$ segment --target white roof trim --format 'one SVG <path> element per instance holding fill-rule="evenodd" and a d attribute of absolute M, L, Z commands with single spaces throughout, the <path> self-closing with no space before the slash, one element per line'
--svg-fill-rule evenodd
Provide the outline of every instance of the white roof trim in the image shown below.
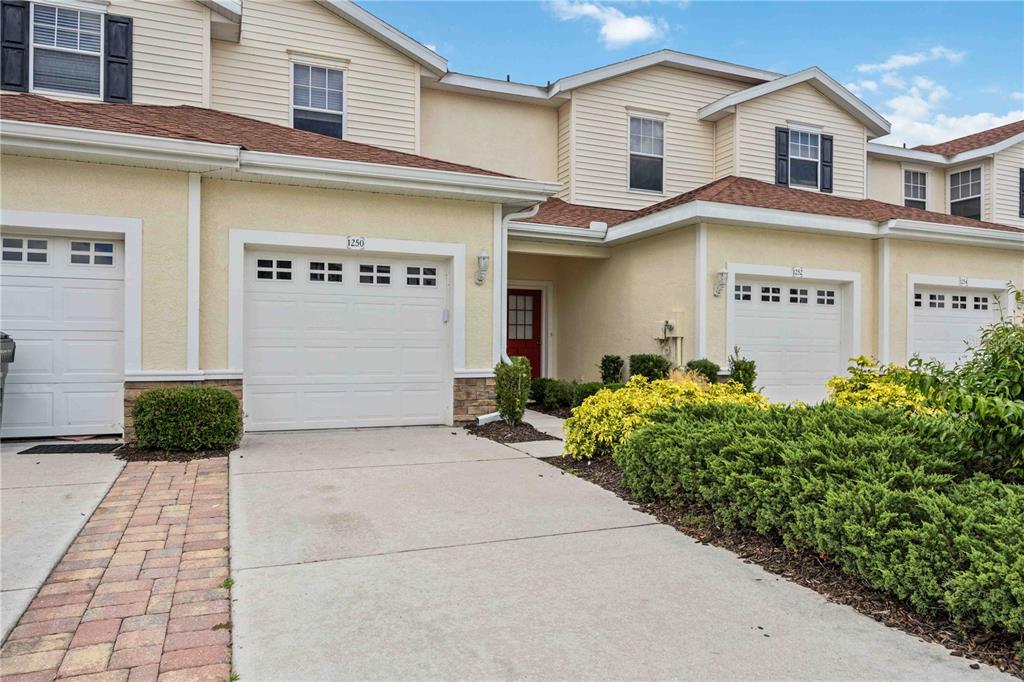
<path fill-rule="evenodd" d="M 593 244 L 601 244 L 605 239 L 609 228 L 603 223 L 592 222 L 590 227 L 584 228 L 545 224 L 510 221 L 508 234 L 509 238 L 516 238 L 543 241 L 574 242 L 581 242 Z"/>
<path fill-rule="evenodd" d="M 242 14 L 242 3 L 238 0 L 197 0 L 198 2 L 217 14 L 235 23 L 240 23 Z"/>
<path fill-rule="evenodd" d="M 666 49 L 590 70 L 562 78 L 553 83 L 549 91 L 552 96 L 574 89 L 642 69 L 657 65 L 663 65 L 701 73 L 727 77 L 749 82 L 764 82 L 780 78 L 781 74 Z"/>
<path fill-rule="evenodd" d="M 1024 141 L 1024 131 L 994 144 L 966 151 L 950 156 L 937 153 L 911 149 L 873 142 L 869 142 L 867 150 L 868 154 L 875 156 L 900 160 L 911 160 L 929 163 L 952 166 L 995 154 Z"/>
<path fill-rule="evenodd" d="M 496 98 L 552 106 L 559 106 L 569 99 L 567 95 L 550 96 L 546 87 L 529 84 L 493 79 L 454 72 L 450 72 L 439 79 L 425 76 L 420 80 L 424 87 L 434 89 L 472 94 L 485 94 Z"/>
<path fill-rule="evenodd" d="M 745 89 L 722 98 L 698 110 L 698 117 L 702 120 L 716 121 L 731 113 L 730 109 L 738 104 L 805 82 L 810 82 L 825 96 L 860 121 L 877 137 L 888 134 L 892 126 L 887 120 L 817 67 L 812 67 L 802 71 Z"/>
<path fill-rule="evenodd" d="M 381 40 L 419 64 L 440 76 L 447 72 L 447 61 L 442 57 L 428 48 L 349 0 L 317 0 L 318 4 Z"/>

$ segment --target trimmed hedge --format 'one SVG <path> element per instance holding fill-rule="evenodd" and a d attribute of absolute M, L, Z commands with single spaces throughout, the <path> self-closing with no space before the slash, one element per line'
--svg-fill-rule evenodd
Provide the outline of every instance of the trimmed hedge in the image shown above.
<path fill-rule="evenodd" d="M 238 399 L 230 391 L 212 387 L 189 386 L 155 389 L 141 394 L 135 401 L 132 408 L 137 447 L 148 449 L 194 452 L 204 450 L 223 450 L 233 448 L 237 443 L 242 433 L 242 416 Z"/>
<path fill-rule="evenodd" d="M 721 369 L 720 365 L 709 360 L 705 359 L 695 359 L 686 363 L 685 368 L 703 375 L 709 384 L 714 384 L 718 382 L 718 375 Z"/>
<path fill-rule="evenodd" d="M 606 384 L 611 383 L 617 383 L 621 381 L 624 367 L 624 362 L 622 357 L 617 355 L 603 355 L 599 366 L 602 382 Z"/>
<path fill-rule="evenodd" d="M 528 359 L 523 356 L 511 357 L 512 363 L 499 363 L 495 368 L 495 386 L 497 410 L 501 417 L 509 424 L 516 424 L 521 423 L 531 387 L 531 367 Z"/>
<path fill-rule="evenodd" d="M 603 388 L 615 386 L 598 382 L 588 382 L 582 383 L 563 381 L 546 378 L 533 379 L 530 395 L 531 399 L 542 405 L 546 410 L 570 409 L 579 405 L 587 398 Z"/>
<path fill-rule="evenodd" d="M 945 610 L 955 619 L 1024 635 L 1024 487 L 969 474 L 967 464 L 973 455 L 962 439 L 948 436 L 976 428 L 943 414 L 912 415 L 901 411 L 858 409 L 826 404 L 811 408 L 773 406 L 763 410 L 735 404 L 696 404 L 660 412 L 616 448 L 612 457 L 623 470 L 625 483 L 639 499 L 672 499 L 709 505 L 720 524 L 780 536 L 788 546 L 813 551 L 875 587 L 906 601 L 921 611 Z"/>
<path fill-rule="evenodd" d="M 637 376 L 642 376 L 652 381 L 667 378 L 672 367 L 671 362 L 666 358 L 657 354 L 635 354 L 629 356 L 629 369 L 630 377 Z"/>

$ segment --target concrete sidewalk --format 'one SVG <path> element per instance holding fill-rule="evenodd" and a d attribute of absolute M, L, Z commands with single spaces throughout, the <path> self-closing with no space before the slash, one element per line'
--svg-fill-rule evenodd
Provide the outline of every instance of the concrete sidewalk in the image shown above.
<path fill-rule="evenodd" d="M 968 669 L 969 662 L 868 618 L 744 562 L 727 551 L 699 543 L 637 511 L 612 494 L 513 449 L 444 427 L 248 435 L 230 463 L 234 665 L 242 679 L 949 679 L 1009 680 L 992 668 Z"/>
<path fill-rule="evenodd" d="M 5 441 L 0 446 L 0 553 L 0 640 L 5 638 L 52 569 L 56 565 L 122 469 L 125 464 L 110 454 L 57 454 L 25 455 L 17 454 L 38 443 Z"/>

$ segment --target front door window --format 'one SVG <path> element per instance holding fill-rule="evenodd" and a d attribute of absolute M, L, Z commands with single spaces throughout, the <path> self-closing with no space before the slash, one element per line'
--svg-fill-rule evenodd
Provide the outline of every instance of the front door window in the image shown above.
<path fill-rule="evenodd" d="M 532 378 L 540 377 L 542 368 L 541 335 L 541 292 L 537 290 L 529 290 L 509 289 L 508 294 L 507 352 L 510 357 L 523 356 L 529 360 L 531 367 Z"/>

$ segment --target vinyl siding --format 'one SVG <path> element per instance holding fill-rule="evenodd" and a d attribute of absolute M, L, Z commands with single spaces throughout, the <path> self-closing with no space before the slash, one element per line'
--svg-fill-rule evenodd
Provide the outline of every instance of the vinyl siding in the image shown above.
<path fill-rule="evenodd" d="M 109 13 L 133 17 L 133 102 L 143 104 L 204 106 L 208 103 L 204 97 L 204 82 L 210 57 L 209 10 L 193 0 L 113 0 L 109 7 Z"/>
<path fill-rule="evenodd" d="M 424 156 L 452 161 L 524 178 L 554 181 L 558 177 L 557 162 L 558 112 L 552 107 L 474 96 L 424 88 L 421 92 L 421 152 Z"/>
<path fill-rule="evenodd" d="M 334 14 L 310 1 L 279 3 L 266 0 L 246 0 L 239 44 L 213 41 L 212 88 L 212 106 L 217 109 L 286 126 L 291 126 L 291 50 L 314 53 L 341 60 L 350 60 L 345 72 L 346 139 L 408 152 L 417 150 L 418 66 L 409 59 Z M 328 60 L 309 59 L 313 62 L 332 63 Z"/>
<path fill-rule="evenodd" d="M 626 209 L 636 209 L 713 181 L 715 168 L 715 123 L 698 121 L 697 109 L 744 87 L 743 83 L 663 66 L 656 66 L 574 90 L 572 94 L 573 200 L 578 203 Z M 628 119 L 631 114 L 643 116 L 643 111 L 657 112 L 657 118 L 665 118 L 665 171 L 664 196 L 648 192 L 631 192 L 628 187 Z"/>
<path fill-rule="evenodd" d="M 737 107 L 739 124 L 739 175 L 771 183 L 775 183 L 775 127 L 786 126 L 791 120 L 823 127 L 821 133 L 834 136 L 833 175 L 834 194 L 857 199 L 865 198 L 866 128 L 807 83 L 801 83 L 741 104 Z"/>
<path fill-rule="evenodd" d="M 571 133 L 572 127 L 572 103 L 571 101 L 559 107 L 558 114 L 557 147 L 557 177 L 561 187 L 557 197 L 572 202 L 572 137 Z"/>
<path fill-rule="evenodd" d="M 715 162 L 714 179 L 718 179 L 735 173 L 735 137 L 736 133 L 735 116 L 729 116 L 716 122 L 715 135 Z"/>
<path fill-rule="evenodd" d="M 1020 217 L 1020 171 L 1024 166 L 1024 141 L 996 154 L 994 158 L 993 184 L 994 220 L 996 222 L 1024 228 L 1024 218 Z"/>

